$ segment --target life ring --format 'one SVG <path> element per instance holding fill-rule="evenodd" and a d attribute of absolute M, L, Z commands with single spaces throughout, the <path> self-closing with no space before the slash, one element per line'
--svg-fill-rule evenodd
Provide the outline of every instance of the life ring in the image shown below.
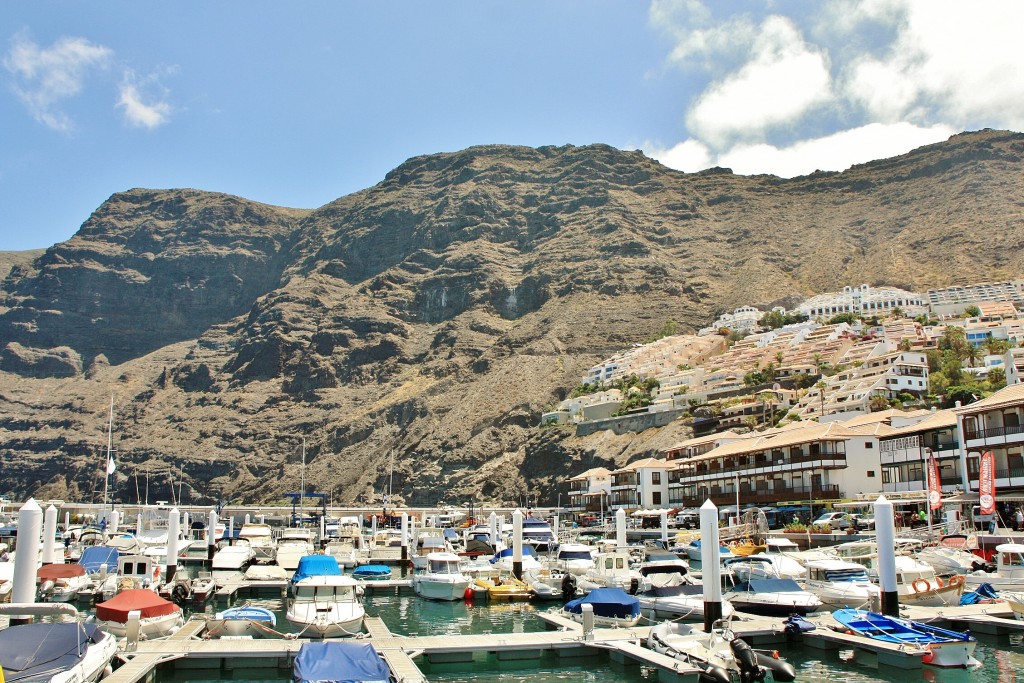
<path fill-rule="evenodd" d="M 927 592 L 931 589 L 931 585 L 926 579 L 922 578 L 918 578 L 913 581 L 912 586 L 915 593 L 922 593 Z M 919 584 L 923 584 L 923 588 L 919 588 Z"/>
<path fill-rule="evenodd" d="M 950 577 L 947 583 L 947 586 L 953 587 L 961 585 L 965 583 L 965 577 L 959 574 L 955 574 Z"/>
<path fill-rule="evenodd" d="M 936 578 L 936 582 L 939 589 L 945 588 L 946 587 L 946 583 L 944 581 L 942 577 L 938 576 Z"/>
<path fill-rule="evenodd" d="M 159 580 L 161 570 L 159 565 L 155 565 L 153 569 L 152 578 L 153 584 L 157 584 Z"/>

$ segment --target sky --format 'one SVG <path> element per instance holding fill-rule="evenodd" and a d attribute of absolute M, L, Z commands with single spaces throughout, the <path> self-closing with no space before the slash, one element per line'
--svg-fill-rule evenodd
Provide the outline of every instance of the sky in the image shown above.
<path fill-rule="evenodd" d="M 540 0 L 417 2 L 333 1 L 284 2 L 183 0 L 171 3 L 107 0 L 101 3 L 37 1 L 5 4 L 0 34 L 0 251 L 43 248 L 68 239 L 109 195 L 132 188 L 191 188 L 228 193 L 279 206 L 314 208 L 378 182 L 407 158 L 486 144 L 550 145 L 603 143 L 644 153 L 686 173 L 721 165 L 741 174 L 772 174 L 789 177 L 895 156 L 963 131 L 990 128 L 1024 131 L 1024 69 L 1020 68 L 1024 3 L 1014 0 L 965 3 L 942 0 L 716 0 Z"/>

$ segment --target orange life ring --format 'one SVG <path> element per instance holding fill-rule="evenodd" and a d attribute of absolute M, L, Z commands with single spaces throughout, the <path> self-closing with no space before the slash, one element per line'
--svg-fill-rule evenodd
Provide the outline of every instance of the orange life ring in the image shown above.
<path fill-rule="evenodd" d="M 152 580 L 154 584 L 158 583 L 160 575 L 161 570 L 159 565 L 155 565 L 153 569 L 153 576 Z"/>
<path fill-rule="evenodd" d="M 929 591 L 931 587 L 930 583 L 926 579 L 918 577 L 920 578 L 913 580 L 912 587 L 915 593 L 923 593 Z M 918 583 L 923 584 L 924 588 L 919 588 Z"/>
<path fill-rule="evenodd" d="M 939 589 L 945 588 L 946 585 L 942 577 L 937 576 L 936 578 L 936 582 Z"/>
<path fill-rule="evenodd" d="M 957 586 L 961 585 L 965 583 L 965 577 L 959 574 L 955 574 L 950 577 L 948 581 L 947 586 Z"/>

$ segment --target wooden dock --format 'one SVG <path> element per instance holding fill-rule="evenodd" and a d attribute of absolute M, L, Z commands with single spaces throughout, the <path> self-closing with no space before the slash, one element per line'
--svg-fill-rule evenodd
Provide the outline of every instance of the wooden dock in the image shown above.
<path fill-rule="evenodd" d="M 109 676 L 103 679 L 112 683 L 136 683 L 140 681 L 150 682 L 155 680 L 155 672 L 159 665 L 179 658 L 184 655 L 173 653 L 140 653 L 136 650 L 135 654 L 128 652 L 123 652 L 118 655 L 122 660 L 127 660 L 125 664 L 118 668 Z M 169 638 L 161 642 L 175 642 L 180 643 L 188 641 L 202 633 L 206 627 L 206 620 L 194 619 L 187 622 Z"/>

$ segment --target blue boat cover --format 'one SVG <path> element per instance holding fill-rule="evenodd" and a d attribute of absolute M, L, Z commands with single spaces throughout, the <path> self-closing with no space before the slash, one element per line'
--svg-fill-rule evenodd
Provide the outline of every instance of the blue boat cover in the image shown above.
<path fill-rule="evenodd" d="M 575 614 L 582 614 L 582 604 L 593 604 L 594 615 L 611 618 L 628 618 L 638 616 L 640 612 L 639 600 L 635 597 L 618 588 L 599 588 L 593 590 L 585 596 L 566 603 L 565 610 Z"/>
<path fill-rule="evenodd" d="M 353 576 L 377 577 L 390 576 L 392 572 L 391 568 L 385 565 L 373 564 L 368 565 L 362 565 L 355 568 L 352 572 Z"/>
<path fill-rule="evenodd" d="M 91 546 L 84 549 L 78 562 L 85 570 L 87 574 L 94 574 L 99 573 L 101 565 L 106 564 L 110 573 L 116 573 L 118 566 L 118 552 L 116 548 L 104 546 Z"/>
<path fill-rule="evenodd" d="M 294 661 L 293 670 L 294 683 L 387 683 L 391 673 L 380 657 L 372 644 L 326 641 L 306 643 L 302 645 Z"/>
<path fill-rule="evenodd" d="M 247 605 L 227 609 L 222 612 L 215 615 L 215 618 L 221 619 L 238 620 L 247 620 L 266 623 L 276 627 L 276 616 L 270 609 L 255 606 Z"/>
<path fill-rule="evenodd" d="M 490 561 L 491 565 L 503 558 L 507 558 L 511 560 L 513 556 L 513 548 L 506 548 L 497 553 Z M 531 545 L 527 544 L 523 544 L 523 557 L 532 556 L 536 557 L 536 553 Z"/>
<path fill-rule="evenodd" d="M 8 627 L 0 631 L 0 663 L 7 683 L 26 683 L 38 681 L 49 681 L 56 673 L 69 669 L 84 657 L 88 644 L 98 641 L 103 635 L 96 625 L 75 623 L 35 623 Z"/>
<path fill-rule="evenodd" d="M 336 559 L 332 556 L 326 555 L 308 555 L 300 558 L 298 566 L 292 578 L 293 583 L 310 576 L 318 576 L 341 575 L 341 571 Z"/>

